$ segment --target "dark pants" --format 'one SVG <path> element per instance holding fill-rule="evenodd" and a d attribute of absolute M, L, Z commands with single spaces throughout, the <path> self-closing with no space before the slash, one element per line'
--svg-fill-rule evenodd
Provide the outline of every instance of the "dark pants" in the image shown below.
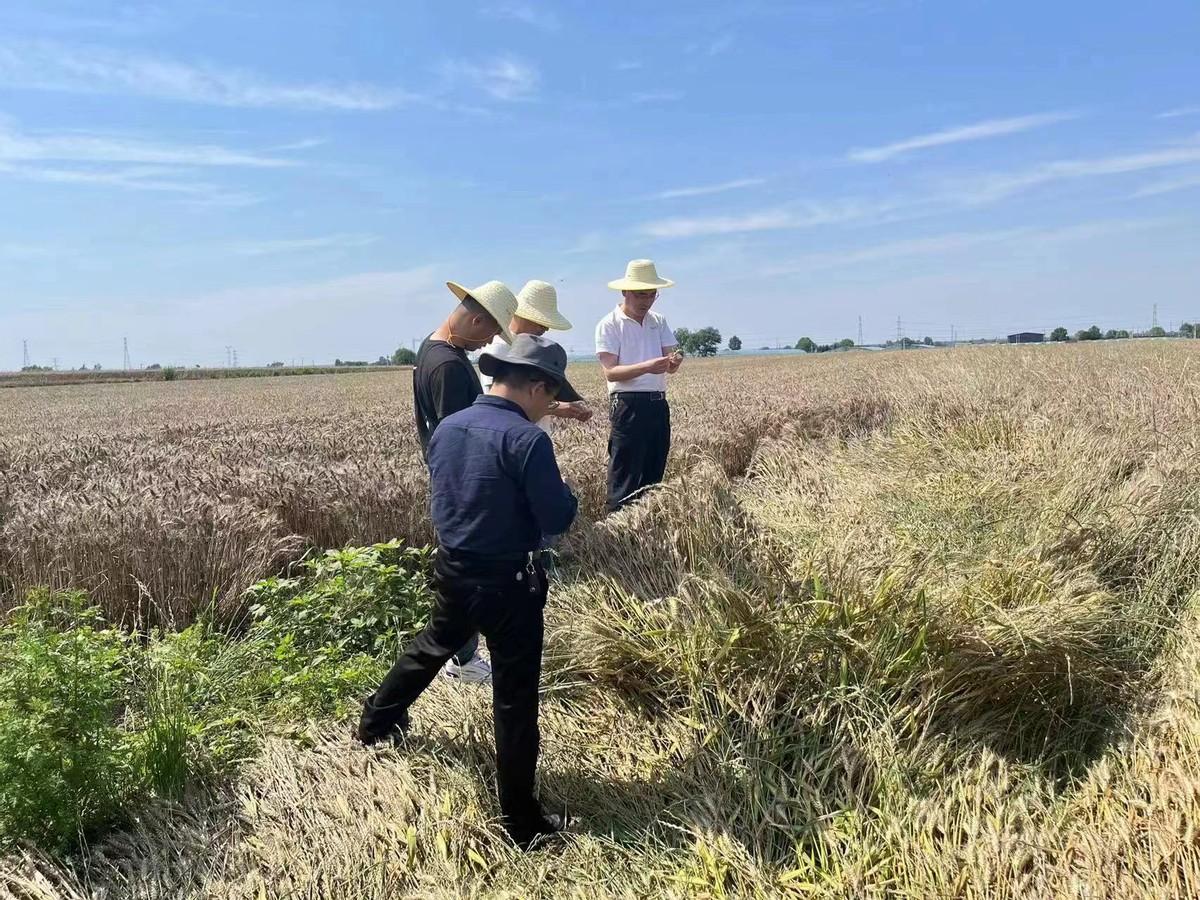
<path fill-rule="evenodd" d="M 609 458 L 607 503 L 609 511 L 615 511 L 631 500 L 643 488 L 661 482 L 667 462 L 671 433 L 669 404 L 662 393 L 616 393 L 610 400 L 611 433 L 608 446 Z"/>
<path fill-rule="evenodd" d="M 538 723 L 538 693 L 544 632 L 543 613 L 547 585 L 544 571 L 538 565 L 532 577 L 528 571 L 513 572 L 504 581 L 492 576 L 484 583 L 465 577 L 436 576 L 437 600 L 428 625 L 401 654 L 375 694 L 365 704 L 360 729 L 361 734 L 383 735 L 403 720 L 409 707 L 438 674 L 439 669 L 470 635 L 480 631 L 487 638 L 492 660 L 493 704 L 499 799 L 505 825 L 513 834 L 522 834 L 541 823 L 541 810 L 535 796 L 535 774 L 540 742 Z"/>

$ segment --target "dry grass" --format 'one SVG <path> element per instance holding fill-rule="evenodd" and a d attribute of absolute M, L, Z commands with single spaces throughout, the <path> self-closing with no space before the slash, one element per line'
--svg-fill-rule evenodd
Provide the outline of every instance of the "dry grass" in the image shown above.
<path fill-rule="evenodd" d="M 19 852 L 0 862 L 0 894 L 23 898 L 424 897 L 1191 897 L 1200 893 L 1200 359 L 1186 343 L 1018 348 L 688 365 L 675 390 L 676 441 L 669 484 L 626 513 L 597 522 L 603 488 L 603 425 L 567 427 L 556 438 L 566 471 L 582 486 L 588 514 L 569 540 L 570 572 L 551 597 L 544 698 L 543 794 L 581 816 L 579 832 L 555 850 L 522 857 L 501 841 L 490 791 L 490 710 L 486 693 L 435 687 L 416 709 L 417 735 L 404 754 L 352 747 L 344 723 L 313 723 L 305 741 L 272 741 L 234 784 L 146 814 L 72 864 Z M 423 488 L 402 381 L 382 374 L 345 380 L 315 378 L 10 392 L 0 410 L 4 572 L 13 584 L 81 580 L 129 620 L 167 614 L 184 621 L 215 590 L 232 607 L 243 584 L 306 545 L 427 536 Z M 600 389 L 593 371 L 579 374 L 590 396 Z"/>

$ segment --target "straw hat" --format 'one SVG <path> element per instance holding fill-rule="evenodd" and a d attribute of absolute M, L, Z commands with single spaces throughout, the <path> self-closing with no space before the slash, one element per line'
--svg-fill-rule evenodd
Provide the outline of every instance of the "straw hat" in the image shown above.
<path fill-rule="evenodd" d="M 539 280 L 531 280 L 525 284 L 517 295 L 518 306 L 516 312 L 516 316 L 542 326 L 555 330 L 569 330 L 573 326 L 558 310 L 556 289 L 550 284 Z"/>
<path fill-rule="evenodd" d="M 608 288 L 624 291 L 653 290 L 674 286 L 674 281 L 659 277 L 653 260 L 644 259 L 631 260 L 627 266 L 625 278 L 608 282 Z"/>
<path fill-rule="evenodd" d="M 518 303 L 516 298 L 508 287 L 499 281 L 492 280 L 475 288 L 468 289 L 455 282 L 447 281 L 447 287 L 461 302 L 469 296 L 481 305 L 499 325 L 501 334 L 506 342 L 511 343 L 513 338 L 508 326 L 517 309 Z"/>

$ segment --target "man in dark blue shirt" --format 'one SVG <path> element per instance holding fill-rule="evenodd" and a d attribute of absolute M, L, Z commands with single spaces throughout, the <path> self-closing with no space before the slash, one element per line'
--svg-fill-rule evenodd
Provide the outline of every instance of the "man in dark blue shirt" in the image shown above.
<path fill-rule="evenodd" d="M 472 406 L 441 421 L 429 445 L 432 516 L 439 540 L 433 579 L 438 598 L 428 624 L 405 651 L 365 705 L 357 734 L 366 745 L 401 737 L 409 725 L 408 709 L 464 640 L 477 631 L 484 633 L 492 655 L 494 720 L 500 805 L 505 828 L 519 845 L 527 848 L 540 836 L 563 830 L 562 818 L 544 814 L 535 795 L 535 772 L 539 749 L 538 696 L 544 628 L 543 612 L 548 586 L 545 572 L 535 555 L 545 534 L 565 533 L 576 515 L 578 501 L 560 476 L 551 440 L 535 423 L 558 402 L 580 399 L 565 377 L 566 353 L 560 346 L 541 336 L 518 335 L 503 359 L 486 352 L 480 359 L 480 371 L 495 378 L 490 394 L 477 397 Z"/>

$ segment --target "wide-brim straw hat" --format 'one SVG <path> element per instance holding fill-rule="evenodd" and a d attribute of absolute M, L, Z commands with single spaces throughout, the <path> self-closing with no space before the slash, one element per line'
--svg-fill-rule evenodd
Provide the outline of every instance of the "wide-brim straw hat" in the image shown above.
<path fill-rule="evenodd" d="M 648 259 L 639 259 L 628 262 L 625 277 L 608 283 L 609 288 L 622 291 L 654 290 L 671 287 L 676 283 L 669 279 L 662 278 L 658 275 L 654 262 Z"/>
<path fill-rule="evenodd" d="M 492 317 L 500 327 L 500 332 L 506 342 L 511 343 L 513 336 L 508 326 L 516 312 L 518 303 L 516 298 L 508 287 L 499 281 L 493 280 L 477 287 L 468 289 L 453 281 L 447 281 L 447 287 L 461 301 L 465 300 L 468 296 L 480 304 Z"/>
<path fill-rule="evenodd" d="M 559 312 L 557 304 L 557 294 L 554 286 L 544 281 L 530 279 L 517 294 L 518 307 L 515 314 L 518 317 L 553 330 L 569 330 L 573 325 Z"/>

